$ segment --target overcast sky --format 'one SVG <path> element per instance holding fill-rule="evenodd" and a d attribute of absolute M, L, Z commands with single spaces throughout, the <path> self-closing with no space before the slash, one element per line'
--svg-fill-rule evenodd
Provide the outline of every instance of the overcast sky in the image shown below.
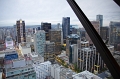
<path fill-rule="evenodd" d="M 71 24 L 75 24 L 79 25 L 80 24 L 76 16 L 69 5 L 66 0 L 0 0 L 0 26 L 12 26 L 16 24 L 16 20 L 23 19 L 25 21 L 26 25 L 40 25 L 42 21 L 43 22 L 51 22 L 53 24 L 61 23 L 62 21 L 62 17 L 70 17 L 71 23 Z M 79 5 L 83 11 L 90 20 L 96 20 L 96 15 L 98 14 L 102 14 L 103 16 L 103 22 L 104 26 L 109 25 L 109 22 L 112 21 L 120 21 L 120 7 L 113 2 L 113 0 L 76 0 L 76 1 Z"/>

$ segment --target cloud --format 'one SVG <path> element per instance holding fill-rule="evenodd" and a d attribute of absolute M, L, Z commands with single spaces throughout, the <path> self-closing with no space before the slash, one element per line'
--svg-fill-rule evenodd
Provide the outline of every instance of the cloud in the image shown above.
<path fill-rule="evenodd" d="M 17 22 L 15 21 L 21 18 L 21 19 L 25 20 L 26 24 L 28 23 L 28 25 L 33 23 L 34 24 L 39 24 L 43 21 L 54 23 L 62 22 L 62 17 L 70 17 L 71 21 L 71 23 L 75 23 L 79 24 L 79 22 L 75 14 L 69 5 L 66 0 L 33 0 L 35 1 L 31 0 L 0 0 L 0 25 L 13 25 Z M 120 20 L 120 10 L 118 6 L 111 0 L 79 0 L 75 0 L 79 5 L 83 11 L 90 20 L 95 20 L 97 14 L 102 14 L 104 17 L 104 21 L 116 20 Z"/>

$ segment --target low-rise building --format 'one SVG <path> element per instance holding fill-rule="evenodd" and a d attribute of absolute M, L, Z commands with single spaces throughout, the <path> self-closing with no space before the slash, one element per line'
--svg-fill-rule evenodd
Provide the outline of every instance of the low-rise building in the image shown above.
<path fill-rule="evenodd" d="M 60 55 L 56 56 L 59 58 L 63 60 L 64 60 L 65 63 L 69 64 L 69 58 L 70 57 L 66 56 L 66 51 L 62 51 Z"/>
<path fill-rule="evenodd" d="M 44 79 L 49 76 L 50 76 L 50 72 L 51 62 L 47 61 L 42 63 L 37 64 L 33 64 L 34 70 L 35 68 L 36 75 L 36 79 Z"/>
<path fill-rule="evenodd" d="M 20 43 L 19 46 L 19 50 L 20 50 L 22 55 L 25 56 L 23 55 L 27 55 L 32 52 L 31 51 L 30 43 L 28 43 L 22 42 L 24 43 Z"/>
<path fill-rule="evenodd" d="M 54 79 L 72 79 L 72 75 L 77 74 L 68 68 L 66 68 L 57 64 L 54 64 L 50 66 L 52 67 L 50 68 L 51 72 L 51 77 Z"/>
<path fill-rule="evenodd" d="M 103 79 L 101 78 L 96 75 L 95 75 L 92 73 L 86 70 L 84 71 L 74 75 L 72 75 L 73 79 Z"/>
<path fill-rule="evenodd" d="M 72 76 L 73 75 L 77 74 L 70 69 L 68 68 L 61 67 L 60 70 L 60 79 L 73 79 Z"/>
<path fill-rule="evenodd" d="M 6 69 L 6 79 L 36 79 L 36 74 L 33 67 L 31 66 L 33 65 L 27 65 L 23 67 L 13 68 Z"/>

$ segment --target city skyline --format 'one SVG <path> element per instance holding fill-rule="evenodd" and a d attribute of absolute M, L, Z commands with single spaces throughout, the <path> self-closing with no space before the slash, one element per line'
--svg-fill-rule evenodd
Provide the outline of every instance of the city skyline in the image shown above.
<path fill-rule="evenodd" d="M 46 0 L 48 1 L 40 0 L 31 1 L 29 0 L 12 0 L 8 1 L 4 0 L 1 0 L 0 3 L 0 12 L 1 10 L 0 17 L 0 26 L 11 26 L 15 25 L 15 21 L 20 20 L 18 19 L 23 19 L 25 21 L 26 25 L 40 25 L 42 21 L 43 22 L 49 22 L 53 24 L 62 23 L 62 17 L 70 17 L 71 21 L 70 23 L 73 24 L 81 25 L 79 21 L 69 5 L 66 0 Z M 103 26 L 108 26 L 111 20 L 112 21 L 120 21 L 120 17 L 119 13 L 120 13 L 119 7 L 114 1 L 110 0 L 102 0 L 98 1 L 94 0 L 89 1 L 85 0 L 83 1 L 79 0 L 75 0 L 78 4 L 89 19 L 90 20 L 96 20 L 96 15 L 100 14 L 103 15 Z M 106 2 L 108 3 L 103 3 Z"/>

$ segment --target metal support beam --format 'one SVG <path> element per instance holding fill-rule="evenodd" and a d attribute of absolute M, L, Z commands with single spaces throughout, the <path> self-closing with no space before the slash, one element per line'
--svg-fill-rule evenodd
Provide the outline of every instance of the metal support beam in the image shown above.
<path fill-rule="evenodd" d="M 118 0 L 114 0 L 114 1 L 120 8 L 120 1 Z"/>
<path fill-rule="evenodd" d="M 113 57 L 109 50 L 106 46 L 105 44 L 95 29 L 91 23 L 83 12 L 74 0 L 67 0 L 67 1 L 73 10 L 77 17 L 78 17 L 79 21 L 81 21 L 81 23 L 87 32 L 93 42 L 100 54 L 103 60 L 107 66 L 112 75 L 114 79 L 120 79 L 120 68 L 116 61 Z"/>

